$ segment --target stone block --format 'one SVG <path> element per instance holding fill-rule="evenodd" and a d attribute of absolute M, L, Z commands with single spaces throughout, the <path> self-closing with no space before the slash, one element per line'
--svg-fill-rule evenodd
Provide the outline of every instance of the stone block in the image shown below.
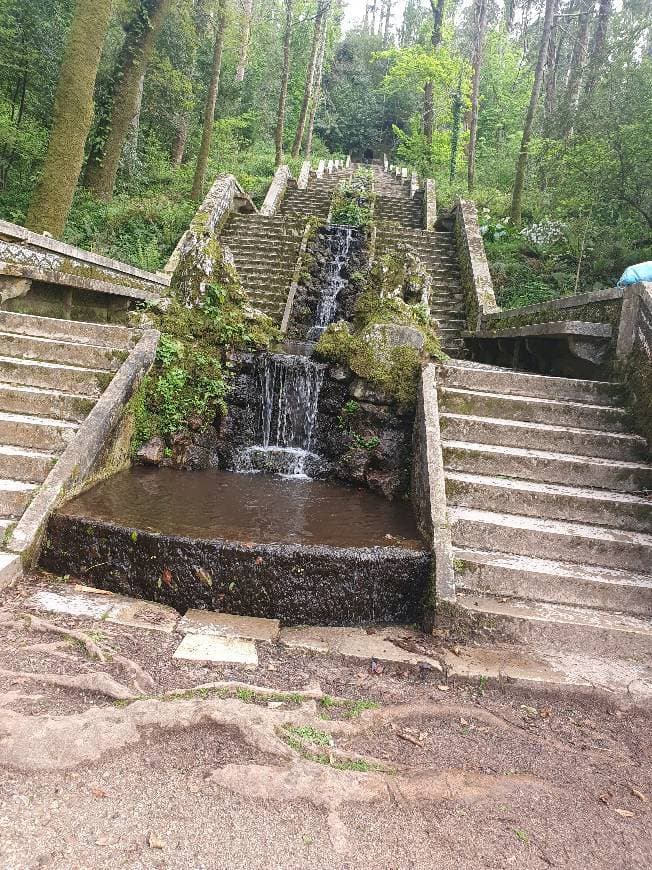
<path fill-rule="evenodd" d="M 254 617 L 241 616 L 204 610 L 192 610 L 187 611 L 179 623 L 179 630 L 186 634 L 197 634 L 269 642 L 275 641 L 278 637 L 280 629 L 279 620 Z"/>
<path fill-rule="evenodd" d="M 126 602 L 121 602 L 112 607 L 106 621 L 130 627 L 160 631 L 171 634 L 174 630 L 179 619 L 179 613 L 171 607 L 148 601 L 135 600 Z"/>
<path fill-rule="evenodd" d="M 191 661 L 222 663 L 233 663 L 258 666 L 258 656 L 254 642 L 233 638 L 225 638 L 212 635 L 200 634 L 187 634 L 173 654 L 173 658 Z"/>

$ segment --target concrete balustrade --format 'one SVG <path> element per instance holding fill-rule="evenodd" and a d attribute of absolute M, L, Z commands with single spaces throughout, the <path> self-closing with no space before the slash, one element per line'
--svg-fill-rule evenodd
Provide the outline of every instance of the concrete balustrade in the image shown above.
<path fill-rule="evenodd" d="M 325 162 L 322 158 L 319 162 L 316 174 L 317 179 L 319 179 L 323 178 L 325 170 Z"/>
<path fill-rule="evenodd" d="M 288 166 L 284 164 L 277 168 L 277 169 L 262 206 L 260 210 L 260 214 L 266 217 L 274 216 L 282 200 L 286 190 L 288 181 L 292 177 Z"/>
<path fill-rule="evenodd" d="M 311 167 L 311 164 L 309 160 L 303 162 L 301 170 L 297 179 L 297 188 L 300 190 L 304 190 L 308 187 Z"/>

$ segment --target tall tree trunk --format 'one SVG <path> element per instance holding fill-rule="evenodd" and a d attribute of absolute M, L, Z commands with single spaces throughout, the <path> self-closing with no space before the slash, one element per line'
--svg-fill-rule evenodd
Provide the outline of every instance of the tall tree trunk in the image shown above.
<path fill-rule="evenodd" d="M 474 8 L 475 35 L 472 66 L 473 70 L 471 105 L 471 113 L 470 134 L 468 156 L 468 189 L 470 193 L 474 188 L 475 178 L 476 147 L 479 109 L 480 81 L 488 17 L 488 0 L 476 0 Z"/>
<path fill-rule="evenodd" d="M 392 0 L 386 0 L 385 13 L 385 19 L 383 39 L 383 46 L 386 47 L 389 45 L 390 37 L 391 20 L 392 12 Z"/>
<path fill-rule="evenodd" d="M 244 10 L 241 39 L 240 44 L 240 49 L 235 81 L 239 83 L 243 82 L 248 64 L 248 56 L 251 37 L 254 4 L 254 0 L 244 0 Z"/>
<path fill-rule="evenodd" d="M 218 93 L 227 16 L 227 0 L 220 0 L 217 11 L 214 47 L 210 81 L 205 104 L 203 123 L 202 137 L 194 175 L 191 195 L 192 199 L 198 202 L 202 199 L 206 172 L 212 141 L 215 119 L 215 111 Z"/>
<path fill-rule="evenodd" d="M 371 7 L 371 22 L 370 29 L 372 34 L 375 35 L 376 31 L 376 22 L 377 4 L 378 0 L 372 0 Z"/>
<path fill-rule="evenodd" d="M 291 152 L 293 157 L 297 157 L 300 151 L 311 100 L 314 88 L 315 73 L 321 40 L 321 31 L 329 5 L 330 0 L 318 0 L 317 13 L 315 19 L 313 37 L 303 98 L 294 141 Z"/>
<path fill-rule="evenodd" d="M 423 133 L 427 142 L 432 143 L 433 132 L 434 128 L 434 85 L 432 81 L 426 81 L 424 88 L 423 127 Z M 431 38 L 431 47 L 434 52 L 442 41 L 442 34 L 445 0 L 430 0 L 430 4 L 433 20 L 433 28 Z"/>
<path fill-rule="evenodd" d="M 597 82 L 599 72 L 604 60 L 604 53 L 608 26 L 612 11 L 613 4 L 613 0 L 600 0 L 597 17 L 596 26 L 592 36 L 588 54 L 590 60 L 584 88 L 584 94 L 586 98 L 591 95 Z"/>
<path fill-rule="evenodd" d="M 520 150 L 517 162 L 511 209 L 511 221 L 516 226 L 520 226 L 522 213 L 522 200 L 527 162 L 529 144 L 532 136 L 533 126 L 541 90 L 544 69 L 556 6 L 557 0 L 546 0 L 545 12 L 542 32 L 530 101 L 524 125 Z"/>
<path fill-rule="evenodd" d="M 588 58 L 588 45 L 590 21 L 590 10 L 580 13 L 578 20 L 578 31 L 570 62 L 568 84 L 565 96 L 562 117 L 562 123 L 563 133 L 567 136 L 572 135 L 575 117 L 578 108 L 582 81 Z"/>
<path fill-rule="evenodd" d="M 319 50 L 316 67 L 315 78 L 315 85 L 311 102 L 304 153 L 305 158 L 309 159 L 311 155 L 315 119 L 318 106 L 320 101 L 324 61 L 327 38 L 328 14 L 324 19 Z"/>
<path fill-rule="evenodd" d="M 123 150 L 122 159 L 125 169 L 128 174 L 133 176 L 137 170 L 138 160 L 138 143 L 144 86 L 145 74 L 144 70 L 139 85 L 136 105 L 134 109 L 134 113 Z"/>
<path fill-rule="evenodd" d="M 62 235 L 79 178 L 83 161 L 85 144 L 93 118 L 93 93 L 102 48 L 108 27 L 112 4 L 111 0 L 77 0 L 60 73 L 53 113 L 54 118 L 41 179 L 31 200 L 26 223 L 31 230 L 46 231 L 57 237 Z"/>
<path fill-rule="evenodd" d="M 553 22 L 544 71 L 544 133 L 547 137 L 551 134 L 555 112 L 557 96 L 557 78 L 561 44 L 561 40 L 558 41 L 559 31 L 559 16 L 555 15 Z"/>
<path fill-rule="evenodd" d="M 275 135 L 275 166 L 280 166 L 283 161 L 283 142 L 286 113 L 286 106 L 290 63 L 292 19 L 293 13 L 292 0 L 285 0 L 285 25 L 283 47 L 283 64 L 279 96 L 277 125 Z"/>
<path fill-rule="evenodd" d="M 140 0 L 136 14 L 128 25 L 124 42 L 117 65 L 117 77 L 113 92 L 111 113 L 103 155 L 97 159 L 89 159 L 85 179 L 86 187 L 103 200 L 110 201 L 113 195 L 117 173 L 124 145 L 134 116 L 139 94 L 140 83 L 144 76 L 156 39 L 170 7 L 171 0 Z"/>
<path fill-rule="evenodd" d="M 182 164 L 189 132 L 190 122 L 189 114 L 185 112 L 177 116 L 177 121 L 175 137 L 173 143 L 171 153 L 171 161 L 173 166 L 177 168 Z"/>
<path fill-rule="evenodd" d="M 462 77 L 460 74 L 460 79 L 458 84 L 458 88 L 453 97 L 452 104 L 451 154 L 450 155 L 450 183 L 454 181 L 456 175 L 460 132 L 463 112 L 462 114 L 463 101 L 461 87 L 462 89 Z"/>

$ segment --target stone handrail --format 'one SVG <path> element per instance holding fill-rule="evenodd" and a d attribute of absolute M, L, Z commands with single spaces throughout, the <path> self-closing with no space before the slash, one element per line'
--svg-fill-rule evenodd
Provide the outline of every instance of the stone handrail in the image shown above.
<path fill-rule="evenodd" d="M 311 168 L 311 164 L 310 160 L 305 160 L 302 165 L 301 170 L 297 179 L 297 188 L 302 191 L 308 187 Z"/>
<path fill-rule="evenodd" d="M 434 179 L 426 179 L 424 186 L 423 209 L 423 219 L 424 229 L 430 231 L 434 230 L 437 217 L 436 187 Z"/>
<path fill-rule="evenodd" d="M 466 303 L 468 329 L 473 332 L 481 326 L 483 316 L 498 311 L 492 280 L 477 217 L 477 210 L 474 202 L 460 199 L 456 202 L 455 239 Z"/>
<path fill-rule="evenodd" d="M 299 283 L 303 265 L 303 261 L 305 256 L 312 228 L 312 223 L 309 219 L 305 225 L 303 234 L 293 273 L 280 328 L 281 334 L 286 335 L 292 313 L 295 298 Z"/>
<path fill-rule="evenodd" d="M 436 601 L 455 602 L 455 585 L 453 555 L 450 526 L 448 521 L 437 390 L 437 370 L 435 364 L 431 363 L 424 367 L 419 388 L 413 439 L 413 455 L 411 488 L 417 523 L 420 532 L 429 545 L 433 558 L 431 578 L 431 593 L 425 609 L 431 613 L 436 606 Z"/>
<path fill-rule="evenodd" d="M 648 447 L 652 450 L 652 282 L 643 282 L 627 287 L 624 291 L 622 311 L 616 351 L 620 372 L 627 389 L 635 426 L 648 443 Z"/>
<path fill-rule="evenodd" d="M 19 225 L 0 220 L 0 260 L 41 271 L 77 275 L 126 286 L 137 287 L 158 295 L 162 293 L 169 284 L 169 276 L 152 273 L 104 256 L 77 247 L 45 235 L 33 232 Z"/>
<path fill-rule="evenodd" d="M 286 190 L 288 181 L 292 177 L 289 167 L 284 164 L 278 167 L 271 183 L 260 211 L 261 215 L 267 217 L 273 216 L 276 212 L 282 200 Z"/>
<path fill-rule="evenodd" d="M 316 177 L 319 179 L 323 178 L 324 173 L 325 169 L 325 159 L 324 161 L 323 159 L 319 161 L 318 167 L 316 171 Z"/>
<path fill-rule="evenodd" d="M 154 361 L 160 333 L 155 330 L 147 330 L 130 353 L 72 440 L 54 466 L 33 500 L 15 527 L 7 545 L 7 550 L 21 557 L 24 568 L 35 564 L 44 530 L 50 514 L 63 502 L 79 492 L 86 484 L 106 470 L 112 473 L 129 464 L 129 431 L 120 433 L 123 423 L 125 406 Z"/>
<path fill-rule="evenodd" d="M 168 283 L 178 264 L 182 249 L 184 249 L 189 236 L 206 234 L 217 235 L 238 202 L 242 211 L 257 212 L 256 208 L 249 196 L 232 174 L 218 176 L 195 215 L 188 230 L 183 234 L 169 260 L 164 268 L 164 272 L 168 277 Z"/>

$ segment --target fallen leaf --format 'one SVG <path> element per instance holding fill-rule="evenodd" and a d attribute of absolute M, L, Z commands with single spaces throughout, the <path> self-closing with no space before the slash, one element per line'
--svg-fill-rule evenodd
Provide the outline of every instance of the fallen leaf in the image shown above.
<path fill-rule="evenodd" d="M 632 795 L 636 797 L 642 802 L 647 802 L 647 797 L 644 793 L 633 787 L 631 787 L 631 791 Z"/>
<path fill-rule="evenodd" d="M 422 748 L 423 744 L 421 737 L 416 737 L 407 732 L 403 731 L 398 731 L 397 736 L 403 740 L 421 748 Z"/>
<path fill-rule="evenodd" d="M 460 719 L 460 724 L 463 726 L 468 726 L 468 721 L 462 717 Z"/>
<path fill-rule="evenodd" d="M 449 685 L 439 684 L 437 687 L 439 691 L 446 692 L 448 692 L 450 689 Z"/>
<path fill-rule="evenodd" d="M 108 795 L 106 791 L 99 787 L 91 787 L 91 792 L 95 798 L 106 798 Z"/>
<path fill-rule="evenodd" d="M 620 816 L 625 818 L 629 818 L 634 817 L 635 814 L 633 812 L 620 808 L 616 808 L 614 811 Z"/>
<path fill-rule="evenodd" d="M 148 839 L 148 844 L 150 848 L 157 849 L 164 849 L 166 844 L 159 838 L 155 834 L 150 832 Z"/>
<path fill-rule="evenodd" d="M 375 658 L 371 658 L 370 670 L 372 674 L 381 675 L 384 670 L 383 664 L 378 662 Z"/>
<path fill-rule="evenodd" d="M 454 645 L 456 646 L 452 647 L 451 651 L 454 655 L 459 656 L 461 653 L 461 647 L 458 645 Z"/>
<path fill-rule="evenodd" d="M 521 709 L 527 718 L 535 718 L 539 716 L 539 712 L 536 708 L 526 705 L 521 705 Z"/>
<path fill-rule="evenodd" d="M 604 793 L 599 796 L 599 800 L 605 804 L 608 804 L 611 794 L 609 793 Z"/>

